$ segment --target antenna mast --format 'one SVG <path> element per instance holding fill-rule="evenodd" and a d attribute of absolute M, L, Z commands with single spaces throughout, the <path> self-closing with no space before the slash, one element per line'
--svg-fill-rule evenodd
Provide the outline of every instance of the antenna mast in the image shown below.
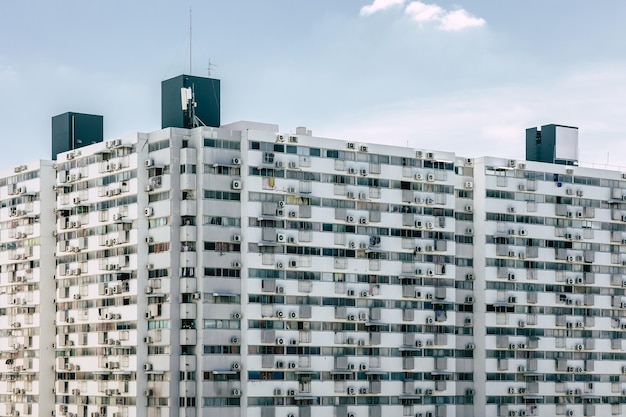
<path fill-rule="evenodd" d="M 190 68 L 189 75 L 192 75 L 192 8 L 190 5 L 189 14 L 189 62 Z"/>

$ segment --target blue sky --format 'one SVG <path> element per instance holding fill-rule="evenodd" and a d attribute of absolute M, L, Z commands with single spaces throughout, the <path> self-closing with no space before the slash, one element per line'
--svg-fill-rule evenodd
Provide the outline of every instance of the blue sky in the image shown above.
<path fill-rule="evenodd" d="M 470 157 L 486 155 L 524 158 L 524 128 L 553 122 L 580 127 L 580 158 L 582 162 L 626 166 L 626 8 L 626 2 L 562 0 L 521 2 L 476 0 L 467 2 L 391 0 L 325 0 L 137 1 L 0 1 L 0 137 L 5 151 L 0 154 L 0 168 L 39 158 L 50 158 L 50 117 L 70 110 L 104 115 L 105 137 L 110 138 L 137 131 L 151 131 L 160 128 L 160 81 L 189 71 L 189 6 L 193 11 L 192 74 L 206 76 L 209 58 L 214 65 L 211 75 L 222 79 L 222 122 L 250 120 L 280 124 L 282 132 L 294 131 L 297 126 L 307 126 L 316 135 L 451 151 Z"/>

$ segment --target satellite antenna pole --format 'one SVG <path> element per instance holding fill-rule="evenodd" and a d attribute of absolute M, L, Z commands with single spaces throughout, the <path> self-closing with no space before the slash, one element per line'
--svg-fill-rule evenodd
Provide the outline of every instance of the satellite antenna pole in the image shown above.
<path fill-rule="evenodd" d="M 190 5 L 189 16 L 189 61 L 190 69 L 189 74 L 192 75 L 192 9 Z"/>

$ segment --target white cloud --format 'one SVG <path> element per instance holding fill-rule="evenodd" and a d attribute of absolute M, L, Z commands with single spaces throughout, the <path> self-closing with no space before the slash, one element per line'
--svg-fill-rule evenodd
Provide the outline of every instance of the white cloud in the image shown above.
<path fill-rule="evenodd" d="M 441 24 L 440 29 L 447 31 L 457 31 L 473 27 L 480 27 L 485 25 L 486 21 L 482 18 L 478 18 L 473 16 L 463 9 L 459 9 L 445 14 L 441 20 Z"/>
<path fill-rule="evenodd" d="M 374 0 L 374 2 L 370 5 L 365 6 L 361 8 L 360 13 L 363 16 L 367 16 L 394 6 L 403 4 L 405 0 Z"/>
<path fill-rule="evenodd" d="M 412 17 L 415 21 L 419 22 L 440 21 L 445 14 L 445 11 L 440 7 L 434 4 L 426 4 L 419 1 L 414 1 L 409 4 L 405 9 L 405 13 Z"/>
<path fill-rule="evenodd" d="M 445 31 L 459 31 L 467 28 L 484 26 L 486 22 L 483 18 L 478 18 L 470 14 L 464 9 L 460 9 L 448 11 L 435 4 L 427 4 L 420 1 L 413 1 L 405 8 L 405 13 L 418 23 L 424 23 L 433 22 L 438 24 L 438 28 Z"/>

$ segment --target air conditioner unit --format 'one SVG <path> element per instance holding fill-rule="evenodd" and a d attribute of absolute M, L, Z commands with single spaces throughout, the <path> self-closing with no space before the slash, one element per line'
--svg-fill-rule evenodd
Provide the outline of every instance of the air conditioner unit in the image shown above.
<path fill-rule="evenodd" d="M 276 317 L 280 318 L 284 317 L 284 314 L 282 310 L 277 310 L 275 313 Z"/>
<path fill-rule="evenodd" d="M 241 268 L 241 262 L 235 261 L 231 263 L 232 267 L 236 269 Z"/>
<path fill-rule="evenodd" d="M 353 314 L 351 314 L 347 316 L 347 320 L 351 321 L 355 321 L 356 320 L 356 316 Z"/>
<path fill-rule="evenodd" d="M 422 181 L 423 179 L 423 175 L 419 173 L 417 173 L 418 174 L 415 174 L 414 178 L 416 179 L 414 180 Z"/>
<path fill-rule="evenodd" d="M 364 217 L 362 217 L 359 219 L 359 223 L 362 224 L 366 224 L 368 223 L 368 219 Z"/>
<path fill-rule="evenodd" d="M 241 319 L 241 313 L 237 312 L 233 312 L 235 313 L 232 313 L 232 318 L 235 319 Z"/>
<path fill-rule="evenodd" d="M 289 217 L 293 218 L 297 217 L 297 212 L 293 211 L 290 211 L 289 213 Z"/>
<path fill-rule="evenodd" d="M 234 190 L 240 190 L 242 189 L 242 185 L 241 181 L 237 180 L 233 180 L 231 184 L 231 188 Z"/>
<path fill-rule="evenodd" d="M 148 336 L 144 337 L 144 343 L 149 344 L 153 342 L 153 341 L 152 337 Z"/>
<path fill-rule="evenodd" d="M 152 159 L 146 159 L 144 162 L 144 166 L 147 167 L 151 167 L 155 164 L 154 163 Z"/>
<path fill-rule="evenodd" d="M 469 273 L 467 274 L 466 275 L 466 280 L 469 281 L 473 281 L 475 278 L 473 273 Z"/>
<path fill-rule="evenodd" d="M 354 216 L 349 215 L 348 217 L 347 215 L 346 221 L 349 223 L 353 223 L 354 221 Z"/>
<path fill-rule="evenodd" d="M 276 368 L 281 369 L 285 367 L 285 363 L 282 361 L 277 361 L 276 364 Z"/>
<path fill-rule="evenodd" d="M 361 297 L 368 297 L 370 294 L 371 293 L 367 290 L 363 290 L 365 291 L 361 291 L 360 294 Z"/>
<path fill-rule="evenodd" d="M 427 317 L 426 320 L 426 324 L 432 324 L 434 320 L 433 319 L 432 317 Z"/>
<path fill-rule="evenodd" d="M 351 289 L 347 290 L 347 296 L 355 296 L 355 290 Z"/>
<path fill-rule="evenodd" d="M 145 217 L 149 217 L 153 215 L 154 213 L 154 211 L 152 207 L 148 207 L 144 209 L 144 215 Z"/>
<path fill-rule="evenodd" d="M 297 168 L 297 163 L 292 161 L 293 162 L 289 162 L 288 165 L 289 168 L 293 169 Z"/>
<path fill-rule="evenodd" d="M 233 362 L 231 365 L 231 369 L 235 370 L 239 370 L 241 367 L 241 366 L 239 362 Z"/>
<path fill-rule="evenodd" d="M 153 390 L 151 389 L 147 389 L 145 390 L 144 391 L 144 396 L 149 397 L 153 395 Z"/>
<path fill-rule="evenodd" d="M 432 222 L 427 222 L 426 224 L 426 228 L 428 229 L 432 229 L 434 227 L 434 223 Z"/>
<path fill-rule="evenodd" d="M 296 268 L 298 265 L 296 260 L 290 260 L 289 263 L 289 267 L 292 268 Z"/>
<path fill-rule="evenodd" d="M 241 159 L 236 157 L 234 158 L 232 158 L 232 164 L 235 165 L 241 165 Z"/>
<path fill-rule="evenodd" d="M 153 365 L 150 363 L 145 363 L 144 365 L 144 369 L 145 371 L 149 371 L 153 370 Z"/>
<path fill-rule="evenodd" d="M 279 142 L 284 142 L 285 140 L 285 136 L 280 134 L 276 136 L 276 141 Z"/>

